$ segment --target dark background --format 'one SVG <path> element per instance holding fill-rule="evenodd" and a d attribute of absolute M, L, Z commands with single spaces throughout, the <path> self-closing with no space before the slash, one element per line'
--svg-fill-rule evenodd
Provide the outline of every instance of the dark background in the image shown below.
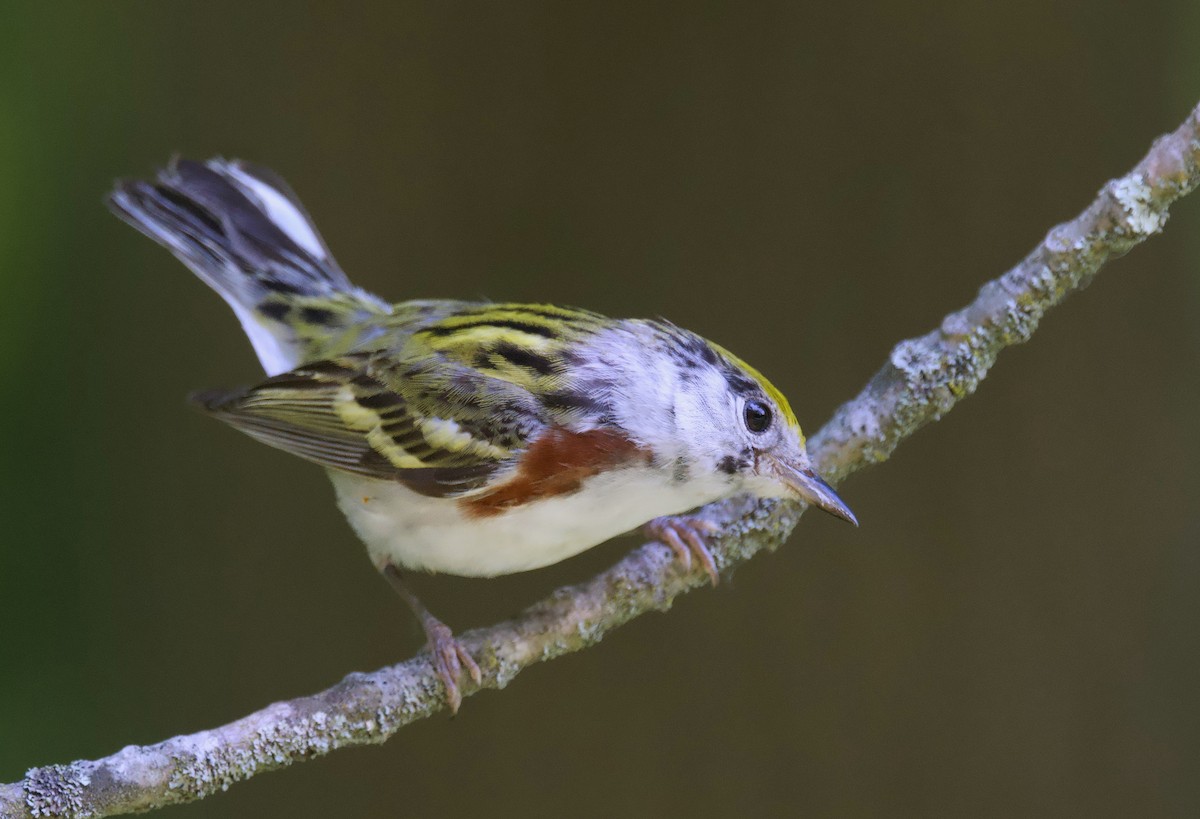
<path fill-rule="evenodd" d="M 253 382 L 258 365 L 227 308 L 167 254 L 105 213 L 100 199 L 114 177 L 149 174 L 171 154 L 240 156 L 273 166 L 299 191 L 344 267 L 358 283 L 387 297 L 486 297 L 571 303 L 618 315 L 664 315 L 739 352 L 785 390 L 810 432 L 862 386 L 898 340 L 927 331 L 1130 166 L 1200 98 L 1197 6 L 1179 1 L 868 3 L 849 4 L 578 4 L 127 2 L 7 5 L 0 21 L 0 458 L 0 781 L 17 780 L 28 766 L 88 758 L 218 724 L 413 654 L 422 637 L 339 516 L 320 470 L 259 445 L 185 407 L 188 390 Z M 643 617 L 593 649 L 523 674 L 507 691 L 470 698 L 459 716 L 410 726 L 383 747 L 353 750 L 256 779 L 170 816 L 895 816 L 1193 816 L 1200 810 L 1200 536 L 1199 198 L 1181 203 L 1166 230 L 1048 318 L 1032 343 L 1005 354 L 976 397 L 842 488 L 863 528 L 808 515 L 785 549 L 752 562 L 720 589 L 688 595 L 668 616 Z M 547 570 L 501 580 L 421 579 L 429 605 L 458 629 L 489 623 L 607 565 L 634 541 L 622 540 Z"/>

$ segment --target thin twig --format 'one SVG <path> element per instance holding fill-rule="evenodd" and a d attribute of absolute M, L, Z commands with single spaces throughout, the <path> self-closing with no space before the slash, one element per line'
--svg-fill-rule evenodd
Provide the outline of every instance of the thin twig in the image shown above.
<path fill-rule="evenodd" d="M 1094 202 L 1074 220 L 1057 227 L 1018 266 L 985 285 L 971 305 L 944 318 L 941 327 L 924 336 L 901 342 L 859 396 L 841 407 L 809 444 L 820 471 L 836 483 L 858 469 L 887 459 L 898 443 L 975 391 L 1003 348 L 1028 340 L 1047 310 L 1087 283 L 1104 263 L 1163 229 L 1169 205 L 1200 184 L 1200 106 L 1177 131 L 1159 139 L 1132 172 L 1105 185 Z M 256 774 L 325 754 L 337 748 L 383 742 L 402 726 L 444 709 L 444 692 L 426 654 L 370 674 L 353 674 L 323 693 L 274 704 L 228 725 L 146 746 L 131 746 L 104 759 L 30 769 L 24 781 L 0 786 L 0 817 L 99 817 L 141 811 L 202 798 Z M 524 667 L 593 645 L 611 630 L 648 611 L 668 609 L 676 596 L 709 583 L 701 570 L 684 574 L 667 547 L 648 543 L 586 583 L 561 589 L 513 620 L 463 635 L 463 640 L 481 664 L 484 688 L 504 688 Z M 701 512 L 723 532 L 711 545 L 720 569 L 736 566 L 763 549 L 774 550 L 788 537 L 803 510 L 793 503 L 757 503 L 742 499 L 715 504 Z"/>

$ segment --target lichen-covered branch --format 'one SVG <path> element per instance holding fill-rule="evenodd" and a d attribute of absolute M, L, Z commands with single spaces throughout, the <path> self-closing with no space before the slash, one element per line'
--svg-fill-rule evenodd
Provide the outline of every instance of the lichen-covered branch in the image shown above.
<path fill-rule="evenodd" d="M 854 400 L 844 404 L 809 444 L 821 472 L 836 482 L 862 467 L 885 460 L 901 441 L 975 391 L 1003 348 L 1028 339 L 1046 311 L 1088 282 L 1102 265 L 1162 229 L 1170 204 L 1200 184 L 1200 106 L 1177 131 L 1159 139 L 1132 172 L 1105 185 L 1096 200 L 1077 218 L 1056 228 L 1016 267 L 984 286 L 971 305 L 946 317 L 936 331 L 898 344 L 883 367 Z M 23 781 L 0 786 L 0 817 L 100 817 L 140 811 L 201 798 L 259 773 L 323 755 L 339 747 L 383 742 L 404 725 L 444 709 L 444 691 L 426 656 L 368 674 L 353 674 L 323 693 L 272 705 L 228 725 L 148 746 L 130 746 L 104 759 L 30 769 Z M 594 644 L 611 630 L 648 611 L 668 609 L 676 596 L 708 582 L 702 571 L 683 573 L 667 547 L 648 543 L 586 583 L 561 589 L 513 620 L 461 636 L 484 670 L 482 687 L 503 688 L 525 667 Z M 720 568 L 735 566 L 763 549 L 774 549 L 787 538 L 803 510 L 790 502 L 762 503 L 741 499 L 708 506 L 701 514 L 718 524 L 722 534 L 711 543 Z"/>

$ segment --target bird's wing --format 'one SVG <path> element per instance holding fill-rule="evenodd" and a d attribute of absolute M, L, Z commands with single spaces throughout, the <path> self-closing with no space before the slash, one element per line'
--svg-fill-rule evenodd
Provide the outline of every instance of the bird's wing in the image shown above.
<path fill-rule="evenodd" d="M 436 354 L 411 363 L 371 354 L 355 354 L 305 365 L 239 392 L 198 394 L 193 398 L 210 413 L 262 442 L 330 468 L 378 479 L 398 481 L 425 495 L 448 496 L 478 488 L 514 463 L 522 451 L 548 424 L 542 405 L 528 390 L 508 380 L 492 377 Z"/>

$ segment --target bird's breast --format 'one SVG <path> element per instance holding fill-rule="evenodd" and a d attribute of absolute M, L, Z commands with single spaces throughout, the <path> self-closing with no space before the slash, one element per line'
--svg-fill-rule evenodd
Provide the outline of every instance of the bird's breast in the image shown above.
<path fill-rule="evenodd" d="M 423 497 L 401 485 L 338 472 L 330 472 L 343 511 L 376 562 L 386 559 L 405 568 L 467 576 L 493 576 L 540 568 L 563 560 L 662 515 L 678 514 L 722 497 L 729 488 L 717 479 L 678 483 L 667 473 L 647 464 L 600 472 L 580 479 L 578 487 L 570 493 L 548 494 L 524 503 L 507 505 L 481 516 L 455 499 Z"/>

